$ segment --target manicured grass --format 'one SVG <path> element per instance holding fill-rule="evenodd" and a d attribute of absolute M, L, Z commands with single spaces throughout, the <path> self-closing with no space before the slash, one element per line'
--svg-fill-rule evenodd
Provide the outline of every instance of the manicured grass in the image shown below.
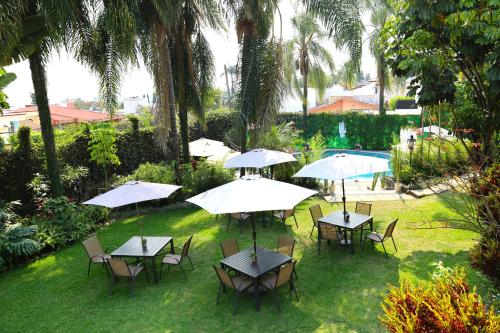
<path fill-rule="evenodd" d="M 383 331 L 376 318 L 381 314 L 380 303 L 388 284 L 397 284 L 402 279 L 427 280 L 438 260 L 451 267 L 459 265 L 470 267 L 466 252 L 472 245 L 477 235 L 470 231 L 448 228 L 414 229 L 415 224 L 427 220 L 452 217 L 437 196 L 416 201 L 398 202 L 376 202 L 372 210 L 376 226 L 382 231 L 393 218 L 401 219 L 395 231 L 398 253 L 388 243 L 389 259 L 385 258 L 381 247 L 372 248 L 368 242 L 364 253 L 358 243 L 354 255 L 340 246 L 329 246 L 324 243 L 321 255 L 317 256 L 315 240 L 309 240 L 311 221 L 307 207 L 316 202 L 314 198 L 297 207 L 298 228 L 289 226 L 287 232 L 298 240 L 294 256 L 299 260 L 297 268 L 299 278 L 296 282 L 300 303 L 289 297 L 287 287 L 279 292 L 283 313 L 279 314 L 269 294 L 261 298 L 261 311 L 256 313 L 252 297 L 246 294 L 241 297 L 238 315 L 232 316 L 233 293 L 229 292 L 222 296 L 220 305 L 215 305 L 218 282 L 212 267 L 221 259 L 219 244 L 221 240 L 236 237 L 242 249 L 251 245 L 251 226 L 245 226 L 241 235 L 235 222 L 226 232 L 225 218 L 217 220 L 201 209 L 189 208 L 153 213 L 116 222 L 98 233 L 103 246 L 118 246 L 138 232 L 137 219 L 145 221 L 145 235 L 170 235 L 176 237 L 176 246 L 181 246 L 190 234 L 194 234 L 191 256 L 195 265 L 195 271 L 185 264 L 188 281 L 184 279 L 177 267 L 166 272 L 159 284 L 148 284 L 143 276 L 138 279 L 135 298 L 130 298 L 127 284 L 123 280 L 112 295 L 108 295 L 108 279 L 103 269 L 95 264 L 88 279 L 86 273 L 88 259 L 81 244 L 76 244 L 40 260 L 0 275 L 0 332 L 205 332 L 224 331 L 283 332 L 288 331 L 375 332 Z M 278 235 L 283 233 L 281 226 L 262 228 L 261 224 L 257 224 L 258 245 L 274 249 Z M 487 280 L 470 268 L 469 280 L 484 296 L 490 286 Z M 324 214 L 341 208 L 323 203 Z"/>

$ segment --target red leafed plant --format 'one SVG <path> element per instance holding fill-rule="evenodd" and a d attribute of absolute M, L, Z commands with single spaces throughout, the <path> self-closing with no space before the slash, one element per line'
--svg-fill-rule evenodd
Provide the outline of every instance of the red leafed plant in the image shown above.
<path fill-rule="evenodd" d="M 454 270 L 443 268 L 434 276 L 431 282 L 427 283 L 414 284 L 407 281 L 403 282 L 400 287 L 391 287 L 382 304 L 384 315 L 379 318 L 382 324 L 391 332 L 438 333 L 455 333 L 478 332 L 493 333 L 500 332 L 500 316 L 496 314 L 492 305 L 488 310 L 481 298 L 474 289 L 470 289 L 466 281 L 465 269 Z"/>

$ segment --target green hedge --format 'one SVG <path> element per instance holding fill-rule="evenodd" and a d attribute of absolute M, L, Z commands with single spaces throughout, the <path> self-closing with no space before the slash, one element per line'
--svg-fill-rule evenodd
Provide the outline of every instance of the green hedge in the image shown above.
<path fill-rule="evenodd" d="M 226 108 L 220 108 L 206 113 L 205 120 L 205 126 L 204 126 L 198 122 L 191 122 L 189 126 L 189 133 L 190 141 L 196 140 L 202 137 L 208 138 L 214 140 L 223 141 L 227 134 L 232 130 L 238 115 L 237 110 Z"/>
<path fill-rule="evenodd" d="M 314 114 L 308 115 L 308 128 L 305 134 L 308 139 L 320 130 L 326 140 L 328 148 L 342 148 L 353 149 L 356 143 L 360 143 L 364 149 L 379 150 L 384 150 L 389 149 L 393 141 L 393 136 L 399 137 L 400 128 L 418 125 L 420 120 L 420 116 L 380 115 L 370 115 L 359 113 L 352 112 L 343 114 L 332 114 L 326 113 Z M 301 113 L 280 113 L 277 119 L 277 123 L 294 121 L 299 129 L 303 129 L 303 119 Z M 346 128 L 346 138 L 340 138 L 338 127 L 343 120 Z"/>

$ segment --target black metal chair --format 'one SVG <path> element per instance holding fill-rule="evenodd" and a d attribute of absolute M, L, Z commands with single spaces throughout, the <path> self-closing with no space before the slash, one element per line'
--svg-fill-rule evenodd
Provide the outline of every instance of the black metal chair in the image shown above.
<path fill-rule="evenodd" d="M 323 217 L 323 214 L 320 206 L 318 204 L 315 205 L 309 208 L 313 223 L 312 229 L 310 234 L 310 238 L 312 239 L 312 235 L 314 230 L 314 228 L 318 228 L 318 220 Z"/>
<path fill-rule="evenodd" d="M 372 245 L 374 243 L 378 243 L 382 244 L 386 258 L 388 258 L 388 255 L 385 247 L 384 244 L 385 241 L 390 238 L 392 240 L 394 247 L 397 253 L 397 248 L 395 242 L 393 238 L 393 232 L 398 221 L 398 219 L 397 219 L 392 222 L 389 225 L 386 230 L 384 234 L 382 234 L 375 232 L 371 232 L 370 234 L 366 235 L 366 237 L 363 243 L 363 251 L 364 249 L 364 244 L 366 241 L 368 239 L 372 241 Z"/>
<path fill-rule="evenodd" d="M 167 264 L 167 269 L 171 265 L 177 265 L 180 267 L 181 271 L 183 274 L 185 279 L 187 279 L 187 277 L 185 273 L 182 265 L 183 261 L 187 258 L 191 265 L 194 270 L 194 266 L 189 255 L 189 250 L 191 242 L 193 236 L 189 236 L 191 237 L 184 243 L 181 254 L 180 255 L 174 254 L 166 254 L 163 258 L 161 262 L 160 275 L 160 279 L 162 275 L 163 266 Z"/>
<path fill-rule="evenodd" d="M 276 212 L 273 213 L 273 217 L 274 217 L 280 220 L 280 222 L 281 222 L 285 232 L 286 232 L 286 221 L 289 217 L 293 217 L 297 228 L 298 228 L 298 225 L 295 214 L 295 208 L 291 208 L 293 209 L 284 210 Z"/>
<path fill-rule="evenodd" d="M 297 301 L 299 301 L 298 295 L 295 286 L 293 278 L 293 274 L 295 266 L 295 260 L 289 263 L 281 266 L 277 274 L 271 275 L 267 277 L 260 281 L 261 285 L 272 291 L 276 304 L 280 313 L 281 311 L 277 294 L 277 289 L 281 287 L 286 284 L 289 284 L 290 288 L 290 293 L 293 291 L 295 294 Z"/>
<path fill-rule="evenodd" d="M 233 308 L 233 315 L 235 315 L 237 311 L 238 300 L 240 293 L 244 291 L 250 287 L 253 283 L 252 279 L 241 275 L 231 277 L 228 272 L 221 268 L 214 265 L 214 269 L 220 282 L 216 302 L 216 304 L 219 304 L 220 296 L 221 292 L 225 292 L 226 287 L 234 290 L 236 294 L 234 303 Z"/>
<path fill-rule="evenodd" d="M 117 258 L 106 258 L 106 261 L 108 264 L 112 273 L 110 288 L 110 293 L 111 295 L 114 284 L 116 284 L 119 278 L 127 278 L 131 286 L 131 296 L 134 297 L 134 288 L 136 279 L 139 274 L 143 271 L 146 273 L 146 277 L 149 284 L 149 276 L 147 271 L 141 263 L 140 263 L 135 266 L 129 265 L 125 260 Z"/>
<path fill-rule="evenodd" d="M 360 202 L 356 202 L 355 211 L 355 213 L 366 215 L 370 216 L 371 214 L 372 203 Z M 364 227 L 365 225 L 364 224 L 353 230 L 355 231 L 359 231 L 360 233 L 360 242 L 362 242 L 363 238 L 363 232 L 365 231 Z"/>

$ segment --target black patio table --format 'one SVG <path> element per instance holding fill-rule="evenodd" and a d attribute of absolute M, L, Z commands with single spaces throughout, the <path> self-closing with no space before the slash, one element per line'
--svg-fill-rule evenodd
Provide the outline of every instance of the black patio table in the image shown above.
<path fill-rule="evenodd" d="M 246 275 L 253 279 L 253 290 L 256 308 L 258 312 L 260 308 L 259 291 L 259 286 L 258 284 L 259 278 L 266 274 L 291 261 L 291 257 L 283 255 L 277 252 L 256 246 L 257 252 L 257 262 L 252 261 L 253 246 L 221 260 L 221 267 L 225 269 L 227 267 Z"/>
<path fill-rule="evenodd" d="M 172 237 L 152 237 L 154 236 L 142 237 L 147 240 L 147 246 L 146 250 L 143 249 L 141 240 L 141 236 L 132 236 L 129 240 L 114 251 L 110 255 L 113 257 L 132 257 L 137 258 L 150 259 L 152 267 L 154 280 L 155 283 L 158 283 L 155 261 L 155 258 L 158 254 L 166 245 L 170 243 L 171 249 L 171 253 L 174 253 L 174 243 Z"/>
<path fill-rule="evenodd" d="M 361 214 L 352 212 L 349 212 L 349 220 L 345 222 L 343 211 L 337 211 L 330 214 L 319 219 L 317 223 L 325 223 L 336 226 L 340 228 L 347 229 L 344 233 L 344 244 L 349 245 L 347 237 L 347 230 L 350 231 L 351 239 L 353 241 L 353 231 L 358 227 L 367 223 L 369 223 L 371 231 L 373 231 L 373 217 L 368 215 Z M 321 237 L 318 229 L 318 253 L 320 253 L 321 241 Z M 354 247 L 351 240 L 351 251 L 354 254 Z"/>

